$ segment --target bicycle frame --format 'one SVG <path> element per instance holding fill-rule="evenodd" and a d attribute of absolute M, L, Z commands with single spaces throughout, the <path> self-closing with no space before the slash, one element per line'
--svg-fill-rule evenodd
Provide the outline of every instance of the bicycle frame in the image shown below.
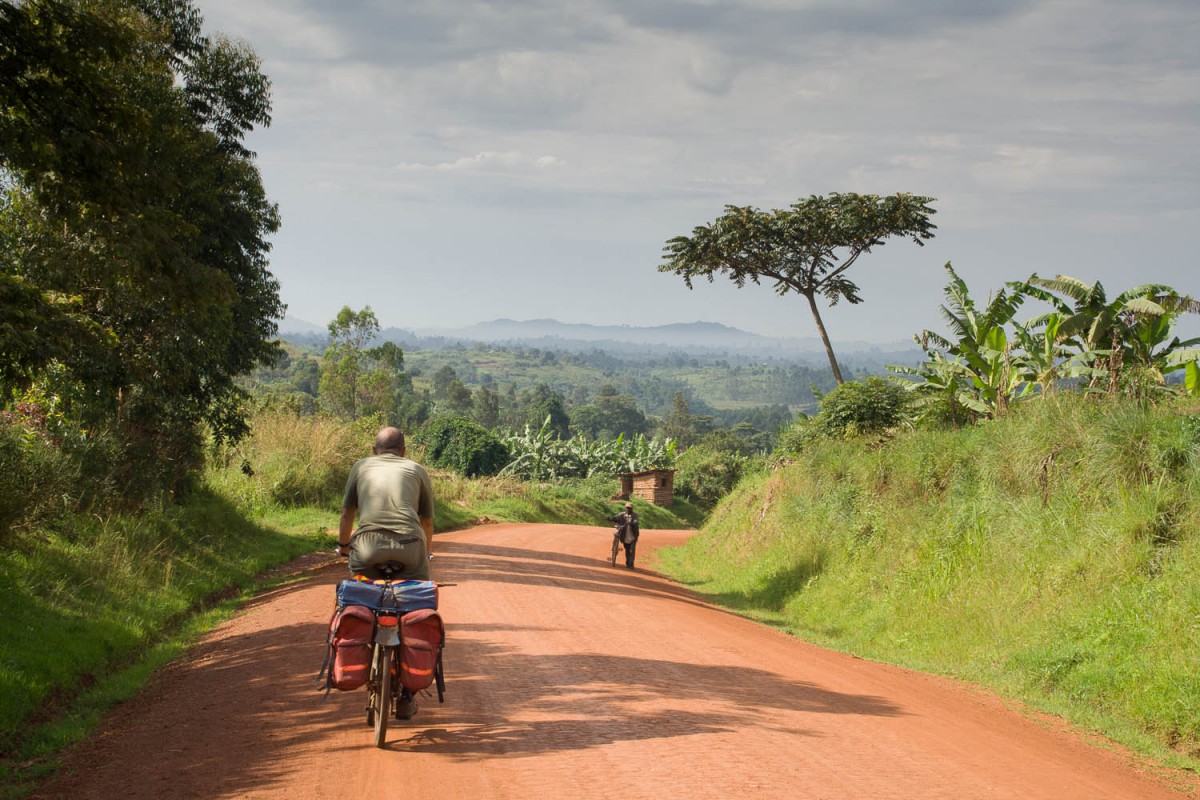
<path fill-rule="evenodd" d="M 374 725 L 376 747 L 384 747 L 389 718 L 395 706 L 397 694 L 396 687 L 398 677 L 394 672 L 396 655 L 400 643 L 399 618 L 397 613 L 377 612 L 375 634 L 368 685 L 367 725 Z"/>

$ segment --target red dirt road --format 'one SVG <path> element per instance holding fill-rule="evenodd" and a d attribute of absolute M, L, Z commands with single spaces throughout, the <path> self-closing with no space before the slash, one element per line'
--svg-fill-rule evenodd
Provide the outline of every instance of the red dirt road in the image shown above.
<path fill-rule="evenodd" d="M 341 563 L 318 569 L 310 579 L 265 594 L 199 644 L 187 658 L 160 673 L 141 697 L 114 710 L 95 737 L 69 753 L 63 770 L 34 795 L 39 798 L 445 798 L 449 800 L 568 798 L 725 800 L 729 798 L 1200 798 L 1195 778 L 1140 773 L 1121 752 L 1090 745 L 1060 726 L 1013 710 L 985 693 L 952 682 L 825 651 L 717 609 L 650 572 L 607 565 L 610 528 L 499 524 L 437 536 L 434 578 L 458 584 L 441 590 L 448 632 L 446 704 L 425 696 L 415 720 L 392 723 L 387 749 L 375 749 L 362 709 L 366 692 L 333 693 L 325 703 L 313 685 Z M 642 565 L 658 546 L 683 541 L 686 532 L 645 531 L 640 544 Z"/>

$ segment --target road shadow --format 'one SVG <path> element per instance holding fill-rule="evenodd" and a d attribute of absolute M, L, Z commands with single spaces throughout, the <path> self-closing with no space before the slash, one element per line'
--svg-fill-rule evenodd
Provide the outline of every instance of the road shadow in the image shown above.
<path fill-rule="evenodd" d="M 469 625 L 451 629 L 457 636 L 453 653 L 456 675 L 470 681 L 471 694 L 484 699 L 474 704 L 451 704 L 436 712 L 438 725 L 420 730 L 391 744 L 398 751 L 436 753 L 464 760 L 488 757 L 513 758 L 601 746 L 623 741 L 686 737 L 729 732 L 750 725 L 805 737 L 818 735 L 814 731 L 780 721 L 786 712 L 805 714 L 845 714 L 895 717 L 905 714 L 899 707 L 879 697 L 837 692 L 736 663 L 704 665 L 647 657 L 587 653 L 532 655 L 512 651 L 491 635 L 506 632 L 511 626 Z M 531 711 L 536 720 L 525 719 L 509 710 Z"/>
<path fill-rule="evenodd" d="M 438 579 L 452 581 L 492 581 L 509 584 L 524 584 L 534 586 L 555 586 L 576 590 L 628 596 L 644 596 L 649 593 L 670 598 L 696 606 L 721 610 L 704 601 L 693 592 L 643 569 L 628 570 L 621 566 L 613 567 L 608 560 L 563 555 L 552 551 L 458 542 L 448 542 L 437 547 L 436 567 Z"/>

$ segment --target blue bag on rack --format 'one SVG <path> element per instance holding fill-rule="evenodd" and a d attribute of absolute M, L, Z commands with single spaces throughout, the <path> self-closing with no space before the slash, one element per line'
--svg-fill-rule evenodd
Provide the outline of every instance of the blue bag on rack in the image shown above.
<path fill-rule="evenodd" d="M 338 607 L 357 605 L 365 606 L 375 611 L 386 610 L 396 610 L 402 613 L 424 609 L 438 609 L 438 593 L 436 584 L 432 581 L 408 580 L 382 580 L 368 581 L 353 579 L 347 579 L 340 581 L 336 589 Z"/>

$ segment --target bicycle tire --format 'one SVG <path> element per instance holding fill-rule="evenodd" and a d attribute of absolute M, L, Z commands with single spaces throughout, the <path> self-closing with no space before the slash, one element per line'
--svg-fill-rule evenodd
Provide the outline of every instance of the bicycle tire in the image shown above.
<path fill-rule="evenodd" d="M 371 659 L 366 686 L 367 692 L 366 719 L 366 726 L 373 727 L 375 720 L 375 704 L 376 688 L 378 681 L 376 672 L 376 668 L 378 645 L 372 645 Z"/>
<path fill-rule="evenodd" d="M 610 562 L 611 566 L 615 567 L 617 558 L 619 551 L 619 542 L 618 537 L 614 534 Z"/>
<path fill-rule="evenodd" d="M 394 647 L 382 645 L 377 647 L 377 656 L 376 673 L 379 679 L 378 686 L 375 696 L 374 715 L 375 745 L 381 748 L 385 745 L 391 699 L 391 664 Z"/>

